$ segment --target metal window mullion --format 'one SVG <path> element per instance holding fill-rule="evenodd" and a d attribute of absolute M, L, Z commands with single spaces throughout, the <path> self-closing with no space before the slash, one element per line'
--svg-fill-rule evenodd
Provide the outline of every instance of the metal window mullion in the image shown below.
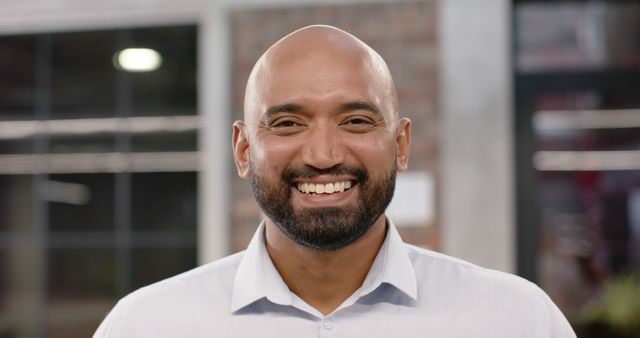
<path fill-rule="evenodd" d="M 132 279 L 132 268 L 131 263 L 132 257 L 131 212 L 131 173 L 128 171 L 123 171 L 115 174 L 115 185 L 114 190 L 116 255 L 117 277 L 117 293 L 120 298 L 131 291 Z M 131 74 L 123 71 L 117 71 L 116 92 L 116 117 L 127 117 L 131 116 L 132 106 L 132 83 Z M 116 152 L 127 154 L 131 152 L 131 136 L 128 130 L 121 130 L 115 134 L 115 146 Z M 129 30 L 118 31 L 117 43 L 119 48 L 123 48 L 131 44 L 131 31 Z"/>
<path fill-rule="evenodd" d="M 38 298 L 39 305 L 36 315 L 38 325 L 34 328 L 36 337 L 46 337 L 48 324 L 49 274 L 49 204 L 42 197 L 42 191 L 49 176 L 46 172 L 33 175 L 32 193 L 34 206 L 34 228 L 35 246 L 38 251 L 38 261 L 36 265 L 40 272 Z M 35 74 L 36 92 L 34 106 L 35 119 L 41 121 L 50 119 L 52 107 L 52 83 L 51 79 L 52 65 L 52 39 L 50 34 L 42 34 L 37 37 L 35 64 Z M 44 155 L 49 152 L 50 144 L 49 135 L 36 135 L 33 139 L 33 152 L 38 155 Z"/>

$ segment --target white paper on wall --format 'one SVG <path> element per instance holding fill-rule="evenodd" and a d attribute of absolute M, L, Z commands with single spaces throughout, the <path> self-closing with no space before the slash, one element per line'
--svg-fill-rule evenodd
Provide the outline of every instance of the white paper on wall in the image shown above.
<path fill-rule="evenodd" d="M 411 226 L 425 226 L 433 221 L 435 210 L 435 189 L 433 176 L 428 171 L 407 171 L 409 172 L 399 173 L 397 177 L 395 192 L 394 197 L 386 212 L 386 213 L 396 225 L 400 227 Z"/>

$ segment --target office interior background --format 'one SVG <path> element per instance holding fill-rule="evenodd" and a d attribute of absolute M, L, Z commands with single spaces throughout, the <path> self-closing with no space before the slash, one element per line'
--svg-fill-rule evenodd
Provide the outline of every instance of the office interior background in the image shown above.
<path fill-rule="evenodd" d="M 413 143 L 409 173 L 401 174 L 390 212 L 406 241 L 493 268 L 518 274 L 540 285 L 562 309 L 582 337 L 635 337 L 640 331 L 640 83 L 640 4 L 634 1 L 432 0 L 415 1 L 265 0 L 208 1 L 200 0 L 93 1 L 36 0 L 19 2 L 1 1 L 0 22 L 0 337 L 89 337 L 119 298 L 140 287 L 243 249 L 262 218 L 247 183 L 236 177 L 230 150 L 230 123 L 242 117 L 242 98 L 248 72 L 261 53 L 281 36 L 307 24 L 330 24 L 345 29 L 367 42 L 387 60 L 398 87 L 401 112 L 413 120 Z"/>

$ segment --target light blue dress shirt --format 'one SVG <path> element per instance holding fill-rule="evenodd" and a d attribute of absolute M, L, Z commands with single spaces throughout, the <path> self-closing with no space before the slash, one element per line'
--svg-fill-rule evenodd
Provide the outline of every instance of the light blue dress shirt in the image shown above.
<path fill-rule="evenodd" d="M 463 261 L 403 243 L 394 225 L 389 220 L 389 229 L 385 240 L 362 286 L 329 315 L 324 315 L 290 291 L 275 268 L 267 252 L 264 240 L 264 225 L 260 226 L 246 250 L 179 275 L 137 290 L 120 301 L 96 331 L 94 338 L 243 337 L 313 337 L 330 338 L 349 337 L 518 338 L 567 338 L 576 337 L 566 319 L 545 293 L 532 283 L 512 275 L 479 267 Z"/>

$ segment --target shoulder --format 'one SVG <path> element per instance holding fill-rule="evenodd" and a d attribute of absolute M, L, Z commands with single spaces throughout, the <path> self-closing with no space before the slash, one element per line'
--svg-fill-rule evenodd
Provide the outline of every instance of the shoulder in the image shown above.
<path fill-rule="evenodd" d="M 414 266 L 418 283 L 423 283 L 442 290 L 449 290 L 468 303 L 473 301 L 486 302 L 483 307 L 490 307 L 492 303 L 497 306 L 513 306 L 517 308 L 524 308 L 525 304 L 537 307 L 546 305 L 548 298 L 545 292 L 535 284 L 517 275 L 479 266 L 470 262 L 440 253 L 406 244 L 406 250 Z"/>
<path fill-rule="evenodd" d="M 405 244 L 408 256 L 413 264 L 423 305 L 436 303 L 442 312 L 449 312 L 467 318 L 464 320 L 492 323 L 504 322 L 502 329 L 516 332 L 524 328 L 536 334 L 532 336 L 559 337 L 576 337 L 567 320 L 545 292 L 535 284 L 516 275 L 482 267 L 466 261 L 428 250 Z"/>
<path fill-rule="evenodd" d="M 535 284 L 521 277 L 509 273 L 482 267 L 466 261 L 443 254 L 409 245 L 406 245 L 407 252 L 414 267 L 419 289 L 428 290 L 437 290 L 442 295 L 464 307 L 483 309 L 500 308 L 508 308 L 525 311 L 533 308 L 544 307 L 546 303 L 546 294 Z"/>
<path fill-rule="evenodd" d="M 179 322 L 187 323 L 194 319 L 193 315 L 204 310 L 211 312 L 228 313 L 230 308 L 230 300 L 235 274 L 244 252 L 240 252 L 155 283 L 141 288 L 131 293 L 120 300 L 101 324 L 94 337 L 116 337 L 123 332 L 137 332 L 143 328 L 147 334 L 150 327 L 161 331 L 166 328 L 178 327 L 183 325 L 172 325 L 172 323 Z"/>
<path fill-rule="evenodd" d="M 187 293 L 196 291 L 200 295 L 206 285 L 206 289 L 222 289 L 231 288 L 236 270 L 240 262 L 244 252 L 240 252 L 201 266 L 166 279 L 141 288 L 124 297 L 121 302 L 126 303 L 133 303 L 150 299 L 163 299 L 164 296 L 174 298 L 175 293 Z"/>
<path fill-rule="evenodd" d="M 510 286 L 517 289 L 521 289 L 536 293 L 541 291 L 536 285 L 521 277 L 508 273 L 492 269 L 482 267 L 464 260 L 436 252 L 411 245 L 405 244 L 408 255 L 416 271 L 417 277 L 437 276 L 441 279 L 451 282 L 455 282 L 472 283 L 476 285 L 483 286 L 499 285 L 501 287 L 506 287 Z"/>

